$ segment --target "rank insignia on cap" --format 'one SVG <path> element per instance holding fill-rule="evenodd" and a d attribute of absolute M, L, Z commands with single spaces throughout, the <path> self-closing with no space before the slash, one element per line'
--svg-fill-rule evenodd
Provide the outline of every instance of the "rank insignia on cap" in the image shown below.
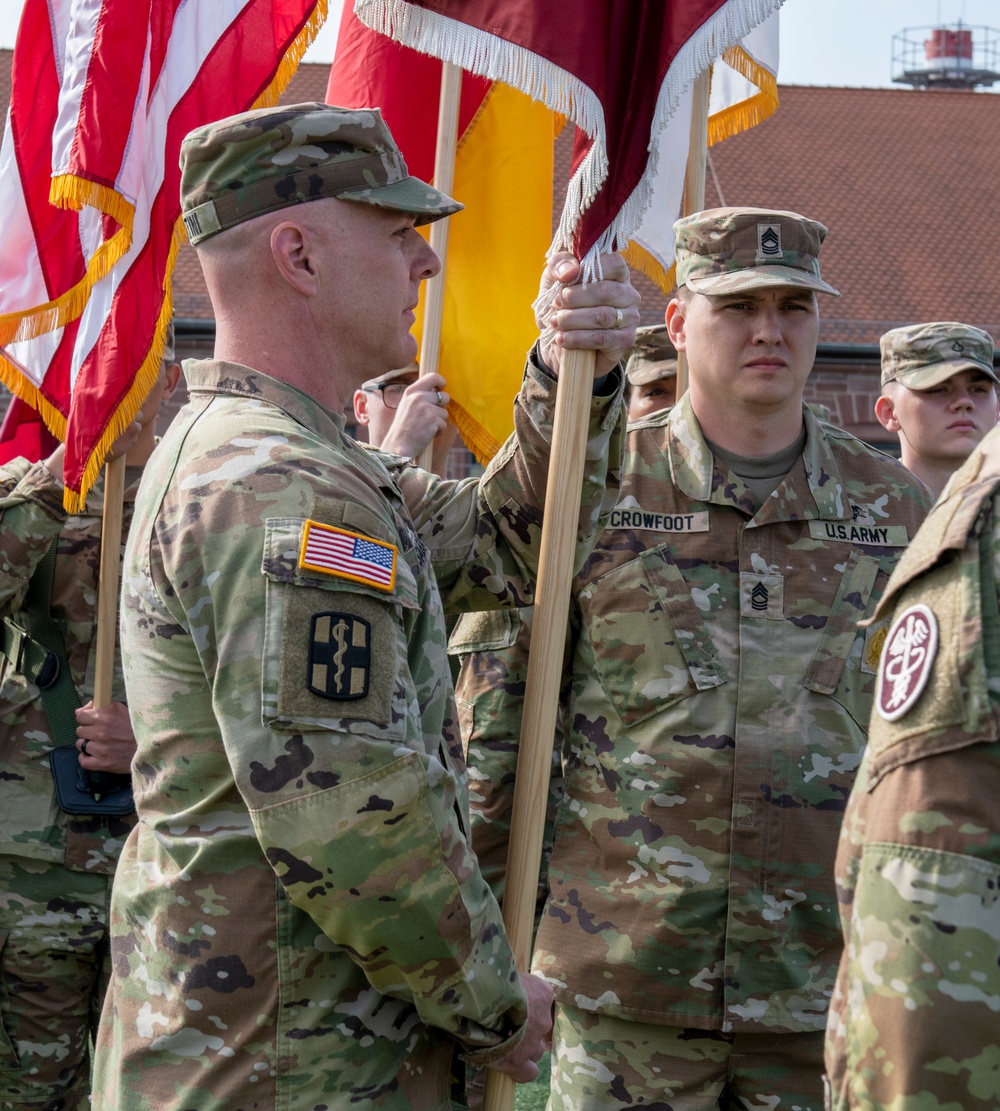
<path fill-rule="evenodd" d="M 893 623 L 883 647 L 876 698 L 876 710 L 885 721 L 894 722 L 908 712 L 918 700 L 930 678 L 938 644 L 938 624 L 934 613 L 925 604 L 916 604 L 906 609 Z"/>
<path fill-rule="evenodd" d="M 322 697 L 335 700 L 353 700 L 366 697 L 368 693 L 371 651 L 371 627 L 368 621 L 353 615 L 335 612 L 319 612 L 311 617 L 307 686 L 312 693 Z"/>
<path fill-rule="evenodd" d="M 306 520 L 298 567 L 336 576 L 389 592 L 394 590 L 397 550 L 395 546 L 346 530 L 308 520 Z"/>
<path fill-rule="evenodd" d="M 757 224 L 758 242 L 756 261 L 761 262 L 773 261 L 777 259 L 781 259 L 783 254 L 781 244 L 781 229 L 780 224 Z"/>

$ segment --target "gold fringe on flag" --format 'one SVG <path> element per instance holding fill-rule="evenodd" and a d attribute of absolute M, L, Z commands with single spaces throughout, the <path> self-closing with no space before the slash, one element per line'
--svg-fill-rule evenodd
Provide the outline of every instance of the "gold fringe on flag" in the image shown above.
<path fill-rule="evenodd" d="M 82 476 L 80 494 L 68 487 L 64 488 L 64 506 L 69 513 L 82 512 L 89 492 L 100 475 L 107 457 L 114 443 L 134 420 L 159 375 L 168 332 L 173 313 L 172 293 L 169 279 L 175 266 L 177 254 L 184 237 L 182 219 L 178 218 L 173 229 L 167 263 L 161 308 L 150 348 L 136 372 L 128 392 L 111 417 L 96 447 L 87 458 Z"/>
<path fill-rule="evenodd" d="M 642 247 L 636 240 L 631 240 L 621 253 L 630 266 L 642 273 L 648 278 L 665 294 L 669 294 L 674 288 L 675 280 L 676 265 L 672 264 L 666 272 L 659 261 Z"/>
<path fill-rule="evenodd" d="M 276 105 L 281 95 L 294 75 L 302 58 L 326 20 L 328 12 L 328 0 L 318 0 L 306 23 L 294 41 L 290 44 L 278 66 L 274 77 L 268 86 L 252 105 L 253 108 L 272 107 Z"/>
<path fill-rule="evenodd" d="M 708 123 L 708 146 L 713 145 L 753 127 L 773 115 L 779 105 L 776 76 L 757 62 L 739 45 L 727 49 L 722 56 L 724 62 L 760 90 L 756 95 L 710 116 Z"/>
<path fill-rule="evenodd" d="M 462 440 L 480 464 L 486 466 L 502 445 L 457 401 L 451 400 L 448 407 L 449 416 L 455 425 Z"/>
<path fill-rule="evenodd" d="M 79 211 L 87 204 L 117 222 L 119 229 L 99 247 L 88 263 L 86 275 L 78 283 L 49 302 L 26 310 L 0 315 L 0 346 L 35 338 L 62 327 L 82 314 L 95 285 L 102 280 L 131 247 L 135 205 L 111 188 L 71 174 L 61 174 L 52 178 L 49 201 L 55 207 Z M 27 396 L 13 389 L 0 368 L 0 375 L 8 386 L 24 400 L 33 404 Z"/>
<path fill-rule="evenodd" d="M 186 237 L 182 218 L 178 218 L 174 227 L 163 282 L 163 297 L 153 340 L 126 396 L 111 417 L 98 443 L 85 462 L 79 493 L 67 487 L 64 491 L 64 505 L 68 512 L 81 512 L 88 493 L 100 474 L 109 451 L 116 440 L 135 418 L 159 374 L 167 333 L 173 314 L 171 279 L 179 249 Z M 327 18 L 328 0 L 318 0 L 302 29 L 286 51 L 269 85 L 254 102 L 252 108 L 275 106 L 294 74 L 303 56 Z M 61 439 L 65 440 L 65 421 L 59 434 L 44 411 L 39 409 L 50 428 Z M 5 378 L 2 352 L 0 352 L 0 376 Z M 35 403 L 30 397 L 24 397 L 31 404 Z"/>
<path fill-rule="evenodd" d="M 81 281 L 53 300 L 31 309 L 0 315 L 0 347 L 13 343 L 36 338 L 66 325 L 80 316 L 88 303 L 94 286 L 106 276 L 130 248 L 132 236 L 132 223 L 130 217 L 127 225 L 122 227 L 94 253 L 88 265 L 87 273 Z M 5 384 L 25 400 L 30 400 L 11 385 L 4 376 Z"/>
<path fill-rule="evenodd" d="M 36 385 L 26 377 L 23 368 L 11 360 L 4 350 L 0 347 L 0 379 L 11 393 L 36 410 L 41 416 L 48 429 L 60 440 L 65 440 L 66 420 L 62 413 L 44 397 Z"/>

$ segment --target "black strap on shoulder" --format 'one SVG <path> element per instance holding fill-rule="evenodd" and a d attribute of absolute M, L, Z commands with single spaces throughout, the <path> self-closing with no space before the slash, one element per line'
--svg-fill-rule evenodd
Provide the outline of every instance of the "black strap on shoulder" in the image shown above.
<path fill-rule="evenodd" d="M 76 709 L 82 705 L 71 676 L 63 635 L 50 613 L 58 542 L 57 536 L 32 575 L 22 608 L 17 614 L 0 622 L 0 647 L 15 669 L 38 686 L 54 745 L 49 757 L 57 803 L 64 812 L 77 815 L 124 816 L 134 811 L 130 777 L 123 774 L 87 771 L 80 767 L 76 747 Z"/>
<path fill-rule="evenodd" d="M 24 675 L 39 688 L 54 741 L 59 744 L 75 744 L 77 727 L 75 711 L 81 704 L 70 673 L 63 637 L 51 614 L 51 598 L 54 579 L 58 538 L 54 538 L 46 554 L 36 567 L 29 584 L 22 609 L 1 623 L 2 650 L 17 671 Z"/>

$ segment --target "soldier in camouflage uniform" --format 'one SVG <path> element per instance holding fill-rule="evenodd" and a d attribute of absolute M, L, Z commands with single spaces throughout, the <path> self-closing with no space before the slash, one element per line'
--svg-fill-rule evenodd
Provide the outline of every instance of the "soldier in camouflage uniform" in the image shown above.
<path fill-rule="evenodd" d="M 449 641 L 449 653 L 460 662 L 456 691 L 462 735 L 466 750 L 474 815 L 474 846 L 482 871 L 499 901 L 503 896 L 514 782 L 510 764 L 515 761 L 526 682 L 533 613 L 533 607 L 461 614 Z M 626 409 L 630 420 L 673 405 L 677 359 L 663 325 L 637 328 L 636 341 L 626 363 Z M 540 871 L 539 911 L 544 901 L 547 858 L 550 852 L 556 812 L 562 795 L 561 750 L 564 726 L 559 718 L 556 727 L 549 790 L 548 816 L 543 839 L 543 863 Z M 569 692 L 567 669 L 560 704 L 566 706 Z M 647 387 L 635 406 L 636 387 Z"/>
<path fill-rule="evenodd" d="M 836 293 L 819 275 L 818 251 L 827 229 L 795 213 L 723 208 L 688 216 L 676 225 L 679 293 L 666 310 L 670 339 L 689 361 L 690 389 L 672 409 L 629 424 L 619 503 L 574 585 L 572 667 L 563 758 L 563 789 L 533 967 L 557 988 L 551 1108 L 590 1111 L 642 1106 L 813 1109 L 822 1106 L 822 1036 L 840 948 L 832 867 L 841 818 L 864 742 L 884 624 L 859 630 L 930 504 L 926 492 L 899 463 L 815 418 L 801 402 L 818 335 L 817 292 Z M 495 760 L 472 771 L 478 779 L 509 783 L 514 771 Z"/>
<path fill-rule="evenodd" d="M 988 332 L 953 320 L 905 326 L 886 333 L 880 339 L 882 393 L 875 405 L 876 416 L 885 429 L 899 435 L 902 462 L 938 497 L 952 475 L 997 421 L 997 377 L 993 367 L 994 343 Z"/>
<path fill-rule="evenodd" d="M 672 407 L 676 400 L 677 376 L 677 356 L 664 325 L 655 325 L 638 329 L 635 346 L 626 365 L 626 408 L 628 421 L 634 421 Z"/>
<path fill-rule="evenodd" d="M 826 1047 L 831 1110 L 891 1108 L 897 1111 L 985 1110 L 1000 1105 L 1000 810 L 1000 694 L 996 682 L 1000 665 L 1000 430 L 993 430 L 957 472 L 894 573 L 876 616 L 895 615 L 883 652 L 868 745 L 844 821 L 835 869 L 845 946 L 831 1006 Z"/>
<path fill-rule="evenodd" d="M 461 206 L 410 175 L 378 112 L 308 104 L 241 114 L 190 134 L 182 145 L 182 204 L 217 313 L 216 359 L 186 366 L 191 399 L 161 445 L 140 494 L 123 582 L 123 654 L 138 747 L 134 768 L 138 823 L 122 855 L 112 900 L 113 974 L 99 1033 L 95 1080 L 96 1108 L 344 1108 L 437 1111 L 448 1106 L 453 1052 L 531 1080 L 551 1022 L 551 992 L 538 978 L 517 973 L 498 911 L 467 840 L 467 791 L 446 654 L 442 608 L 526 603 L 531 597 L 558 345 L 596 348 L 599 375 L 612 370 L 633 339 L 638 299 L 620 257 L 605 258 L 606 282 L 570 287 L 580 268 L 564 255 L 553 260 L 544 279 L 558 284 L 557 340 L 533 349 L 516 407 L 517 438 L 503 448 L 483 481 L 450 482 L 357 445 L 344 434 L 343 404 L 364 377 L 407 364 L 416 352 L 410 329 L 420 284 L 440 265 L 413 225 L 450 215 Z M 581 562 L 603 508 L 607 457 L 618 424 L 620 373 L 615 371 L 593 399 L 588 481 L 580 519 Z"/>
<path fill-rule="evenodd" d="M 503 899 L 514 785 L 512 767 L 516 757 L 526 684 L 533 619 L 533 606 L 462 614 L 448 641 L 453 667 L 457 661 L 456 693 L 462 736 L 466 748 L 472 809 L 474 813 L 473 844 L 482 872 L 499 902 Z M 674 404 L 677 360 L 663 325 L 637 329 L 636 342 L 626 363 L 626 413 L 630 421 Z M 562 795 L 562 745 L 565 732 L 561 715 L 556 722 L 543 837 L 543 858 L 539 872 L 537 915 L 545 904 L 547 861 L 551 851 L 556 816 Z M 482 1075 L 470 1083 L 470 1105 L 478 1107 L 481 1102 Z M 569 667 L 565 667 L 559 706 L 566 707 L 569 696 Z"/>
<path fill-rule="evenodd" d="M 0 469 L 0 548 L 4 556 L 0 585 L 0 617 L 14 617 L 24 626 L 23 607 L 29 583 L 54 540 L 57 544 L 49 609 L 62 636 L 74 686 L 84 704 L 77 712 L 76 737 L 54 737 L 39 689 L 6 655 L 0 658 L 0 734 L 3 747 L 3 804 L 0 808 L 0 1019 L 0 1108 L 89 1108 L 89 1040 L 95 1033 L 109 973 L 107 914 L 112 874 L 134 817 L 67 815 L 57 806 L 48 756 L 54 746 L 77 743 L 80 765 L 89 771 L 127 773 L 135 749 L 117 651 L 112 704 L 97 711 L 92 705 L 95 661 L 95 629 L 103 503 L 103 476 L 89 494 L 83 512 L 67 515 L 63 507 L 62 467 L 64 450 L 61 444 L 44 463 L 17 459 Z M 116 444 L 112 457 L 127 449 L 122 541 L 129 527 L 138 479 L 153 446 L 159 404 L 175 388 L 181 371 L 168 351 L 159 378 L 135 424 Z"/>

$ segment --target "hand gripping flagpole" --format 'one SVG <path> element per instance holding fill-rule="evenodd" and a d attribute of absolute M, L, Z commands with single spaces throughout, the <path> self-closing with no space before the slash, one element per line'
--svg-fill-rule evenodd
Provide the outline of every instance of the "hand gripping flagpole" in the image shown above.
<path fill-rule="evenodd" d="M 100 558 L 99 584 L 95 641 L 95 663 L 94 706 L 99 709 L 111 705 L 114 674 L 114 660 L 118 612 L 119 577 L 126 461 L 123 454 L 105 465 L 105 483 Z"/>
<path fill-rule="evenodd" d="M 441 270 L 426 283 L 426 295 L 420 356 L 420 375 L 436 373 L 439 364 L 450 218 L 432 222 L 429 238 L 430 245 L 441 260 Z M 442 65 L 442 74 L 435 158 L 434 181 L 435 188 L 448 195 L 452 193 L 455 167 L 462 70 L 456 65 L 444 61 Z M 419 456 L 419 465 L 426 470 L 433 470 L 433 439 Z"/>
<path fill-rule="evenodd" d="M 689 149 L 681 214 L 685 216 L 703 210 L 705 197 L 708 120 L 712 66 L 700 71 L 694 83 Z M 688 389 L 688 370 L 686 352 L 678 352 L 677 381 L 676 396 L 678 400 Z"/>
<path fill-rule="evenodd" d="M 526 971 L 530 965 L 537 885 L 539 877 L 553 741 L 559 708 L 559 696 L 586 451 L 596 351 L 566 351 L 563 355 L 556 398 L 525 695 L 512 814 L 503 914 L 506 930 L 519 969 Z M 516 1083 L 505 1074 L 487 1069 L 483 1111 L 512 1111 Z"/>

